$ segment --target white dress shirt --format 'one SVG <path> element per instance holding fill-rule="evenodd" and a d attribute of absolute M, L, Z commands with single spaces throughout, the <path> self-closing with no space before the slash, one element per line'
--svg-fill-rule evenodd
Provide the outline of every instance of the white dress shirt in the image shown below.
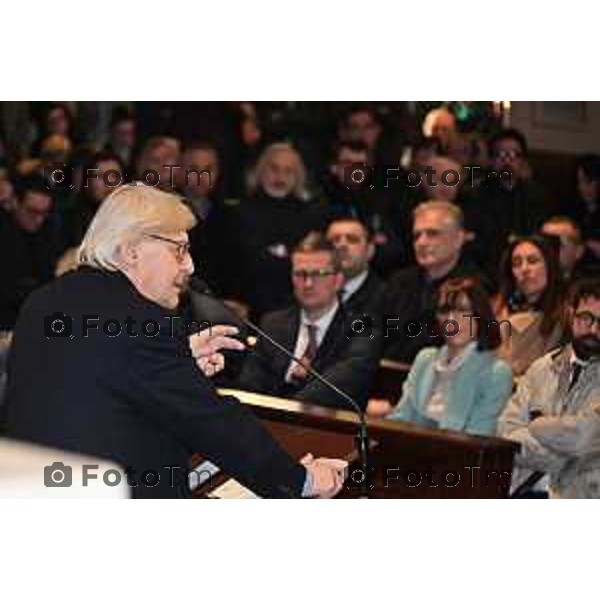
<path fill-rule="evenodd" d="M 294 352 L 294 356 L 300 359 L 304 354 L 309 342 L 309 335 L 307 325 L 311 325 L 316 328 L 315 332 L 316 338 L 317 348 L 320 346 L 334 317 L 340 303 L 336 301 L 329 310 L 325 313 L 316 321 L 311 321 L 302 309 L 300 316 L 300 325 L 296 341 Z M 291 360 L 286 373 L 285 381 L 290 383 L 292 370 L 297 363 Z"/>
<path fill-rule="evenodd" d="M 365 270 L 364 272 L 349 280 L 345 282 L 343 287 L 342 294 L 342 301 L 345 302 L 361 287 L 366 280 L 369 274 L 369 270 Z"/>

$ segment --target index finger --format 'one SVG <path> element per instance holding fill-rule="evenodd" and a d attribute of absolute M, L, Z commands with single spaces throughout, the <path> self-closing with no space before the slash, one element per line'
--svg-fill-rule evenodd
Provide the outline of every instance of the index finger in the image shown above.
<path fill-rule="evenodd" d="M 218 324 L 212 326 L 208 329 L 203 331 L 208 331 L 210 337 L 225 336 L 234 336 L 238 334 L 239 330 L 237 327 L 229 325 Z"/>

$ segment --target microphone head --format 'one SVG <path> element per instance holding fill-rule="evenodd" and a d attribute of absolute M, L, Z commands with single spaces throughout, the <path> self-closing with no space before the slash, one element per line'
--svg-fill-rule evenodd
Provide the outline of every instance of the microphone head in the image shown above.
<path fill-rule="evenodd" d="M 192 276 L 189 281 L 189 288 L 195 292 L 200 294 L 207 295 L 213 295 L 212 291 L 208 285 L 204 280 L 197 276 Z"/>

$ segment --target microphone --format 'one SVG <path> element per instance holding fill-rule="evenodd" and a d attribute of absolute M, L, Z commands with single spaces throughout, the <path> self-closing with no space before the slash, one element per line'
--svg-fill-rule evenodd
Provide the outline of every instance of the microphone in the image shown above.
<path fill-rule="evenodd" d="M 225 317 L 224 321 L 217 317 L 211 322 L 222 323 L 230 323 L 250 330 L 267 341 L 295 363 L 299 365 L 311 375 L 345 401 L 359 417 L 359 432 L 355 437 L 363 475 L 361 482 L 362 495 L 366 498 L 368 497 L 368 461 L 369 441 L 365 413 L 354 399 L 311 366 L 307 366 L 290 351 L 259 327 L 251 321 L 238 316 L 219 298 L 214 294 L 206 282 L 197 276 L 192 276 L 189 282 L 189 288 L 196 293 L 209 298 L 220 307 L 222 313 Z"/>

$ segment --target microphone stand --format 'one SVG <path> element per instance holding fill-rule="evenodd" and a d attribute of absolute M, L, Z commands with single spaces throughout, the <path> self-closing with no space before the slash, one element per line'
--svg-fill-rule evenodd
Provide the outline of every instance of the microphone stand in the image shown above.
<path fill-rule="evenodd" d="M 361 482 L 361 498 L 369 498 L 368 472 L 369 452 L 369 439 L 365 413 L 353 398 L 309 365 L 308 367 L 290 351 L 268 334 L 264 330 L 247 319 L 239 316 L 211 291 L 203 280 L 193 277 L 190 281 L 190 288 L 197 293 L 207 296 L 219 303 L 222 308 L 237 321 L 263 338 L 297 364 L 307 371 L 307 373 L 315 378 L 342 398 L 350 405 L 359 418 L 359 430 L 355 437 L 355 441 L 363 476 Z"/>

